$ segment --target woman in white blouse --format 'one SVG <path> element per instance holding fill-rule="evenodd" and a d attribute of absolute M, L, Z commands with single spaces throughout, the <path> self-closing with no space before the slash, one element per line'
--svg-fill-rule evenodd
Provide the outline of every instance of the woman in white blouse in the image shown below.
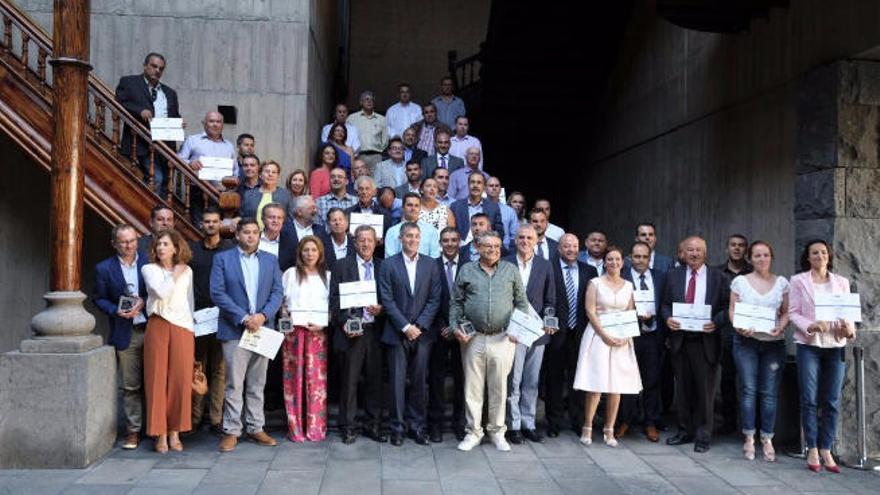
<path fill-rule="evenodd" d="M 191 252 L 186 242 L 179 233 L 173 230 L 166 230 L 158 233 L 151 244 L 149 256 L 151 263 L 143 266 L 141 271 L 148 294 L 146 307 L 148 318 L 144 342 L 144 378 L 147 415 L 147 435 L 156 437 L 155 451 L 164 454 L 170 448 L 176 451 L 184 450 L 178 432 L 191 430 L 191 403 L 194 357 L 192 270 L 187 265 L 191 258 Z"/>
<path fill-rule="evenodd" d="M 764 241 L 755 241 L 749 246 L 748 257 L 754 269 L 752 273 L 735 277 L 732 282 L 729 312 L 731 321 L 735 321 L 734 314 L 737 303 L 773 308 L 776 317 L 773 328 L 769 332 L 757 331 L 753 328 L 735 328 L 736 332 L 733 338 L 733 356 L 740 382 L 740 410 L 742 418 L 742 432 L 744 436 L 743 453 L 746 459 L 753 460 L 755 456 L 754 436 L 756 432 L 756 421 L 757 409 L 760 404 L 760 436 L 764 460 L 770 462 L 777 460 L 772 441 L 774 433 L 779 385 L 786 357 L 784 331 L 789 322 L 788 311 L 788 294 L 789 284 L 786 279 L 771 272 L 773 253 L 772 247 Z"/>
<path fill-rule="evenodd" d="M 283 389 L 289 429 L 289 439 L 295 442 L 320 441 L 325 438 L 327 429 L 327 337 L 324 321 L 317 325 L 309 319 L 304 326 L 296 314 L 307 310 L 327 313 L 329 309 L 329 293 L 330 275 L 326 268 L 323 244 L 316 236 L 304 236 L 299 242 L 296 265 L 285 272 L 282 279 L 287 308 L 294 320 L 295 325 L 292 332 L 286 335 L 283 345 Z"/>

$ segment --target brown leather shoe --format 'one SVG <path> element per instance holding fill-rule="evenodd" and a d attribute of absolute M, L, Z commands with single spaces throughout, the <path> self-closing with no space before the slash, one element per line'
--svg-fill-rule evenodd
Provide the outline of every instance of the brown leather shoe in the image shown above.
<path fill-rule="evenodd" d="M 614 433 L 615 437 L 615 438 L 620 439 L 624 437 L 628 430 L 628 424 L 626 423 L 620 423 L 616 428 Z"/>
<path fill-rule="evenodd" d="M 645 426 L 645 434 L 647 439 L 652 442 L 659 442 L 659 435 L 658 431 L 655 426 Z"/>
<path fill-rule="evenodd" d="M 234 450 L 237 444 L 238 437 L 230 434 L 226 434 L 221 440 L 219 447 L 219 451 L 222 453 L 230 452 Z"/>
<path fill-rule="evenodd" d="M 278 442 L 263 431 L 254 433 L 248 433 L 248 438 L 253 441 L 262 446 L 276 446 Z"/>
<path fill-rule="evenodd" d="M 121 445 L 121 448 L 127 450 L 134 450 L 138 448 L 139 442 L 139 436 L 138 432 L 129 432 L 126 436 L 124 440 Z"/>

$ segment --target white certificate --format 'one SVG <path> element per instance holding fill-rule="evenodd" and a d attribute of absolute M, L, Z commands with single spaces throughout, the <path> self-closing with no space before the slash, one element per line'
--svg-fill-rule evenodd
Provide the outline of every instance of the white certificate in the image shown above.
<path fill-rule="evenodd" d="M 213 157 L 203 156 L 198 159 L 203 168 L 198 171 L 198 178 L 202 180 L 209 180 L 218 181 L 223 179 L 224 177 L 233 175 L 233 159 L 226 157 Z"/>
<path fill-rule="evenodd" d="M 699 304 L 673 303 L 673 318 L 679 322 L 681 326 L 680 330 L 699 332 L 704 332 L 703 326 L 708 323 L 712 323 L 711 316 L 711 305 Z"/>
<path fill-rule="evenodd" d="M 633 292 L 636 309 L 638 316 L 656 316 L 655 298 L 653 290 L 638 290 L 638 289 Z"/>
<path fill-rule="evenodd" d="M 274 359 L 278 352 L 284 339 L 284 334 L 266 327 L 261 327 L 257 332 L 243 331 L 242 336 L 239 342 L 239 347 L 266 357 L 270 359 Z"/>
<path fill-rule="evenodd" d="M 364 213 L 358 213 L 352 212 L 350 215 L 350 232 L 353 236 L 357 228 L 361 225 L 367 225 L 373 227 L 376 233 L 378 239 L 382 239 L 384 234 L 384 216 L 380 214 Z"/>
<path fill-rule="evenodd" d="M 776 308 L 737 302 L 734 308 L 733 327 L 743 329 L 753 329 L 757 332 L 770 333 L 776 328 Z"/>
<path fill-rule="evenodd" d="M 185 140 L 184 130 L 182 126 L 183 122 L 183 118 L 154 118 L 150 120 L 151 136 L 153 141 L 174 141 L 181 142 Z"/>
<path fill-rule="evenodd" d="M 855 322 L 861 322 L 862 320 L 860 297 L 859 293 L 830 294 L 818 292 L 815 295 L 815 316 L 817 321 L 824 321 L 828 322 L 835 321 L 841 318 Z"/>
<path fill-rule="evenodd" d="M 316 325 L 322 327 L 328 326 L 329 322 L 329 317 L 327 309 L 315 308 L 296 308 L 290 310 L 291 319 L 294 326 L 306 326 L 310 324 Z"/>
<path fill-rule="evenodd" d="M 630 310 L 600 314 L 599 317 L 602 329 L 614 338 L 623 338 L 636 337 L 640 336 L 640 327 L 636 310 Z"/>
<path fill-rule="evenodd" d="M 198 337 L 217 333 L 218 329 L 219 313 L 219 307 L 209 307 L 193 312 L 194 326 L 194 331 L 195 337 Z"/>
<path fill-rule="evenodd" d="M 545 335 L 542 319 L 533 315 L 531 311 L 526 313 L 514 308 L 507 330 L 507 335 L 515 338 L 517 342 L 525 345 L 529 347 L 541 337 Z"/>
<path fill-rule="evenodd" d="M 339 283 L 340 303 L 340 309 L 357 308 L 361 308 L 378 304 L 376 292 L 376 283 L 374 279 L 367 281 L 362 281 L 343 283 Z"/>

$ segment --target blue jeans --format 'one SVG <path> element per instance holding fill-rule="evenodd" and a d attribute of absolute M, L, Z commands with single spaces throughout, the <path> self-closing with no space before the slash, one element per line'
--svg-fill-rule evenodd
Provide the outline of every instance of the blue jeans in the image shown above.
<path fill-rule="evenodd" d="M 740 409 L 742 420 L 742 432 L 746 435 L 754 435 L 756 431 L 756 417 L 758 404 L 760 401 L 761 419 L 761 439 L 772 439 L 774 432 L 779 385 L 785 361 L 785 341 L 763 341 L 734 334 L 732 345 L 732 352 L 740 382 Z"/>
<path fill-rule="evenodd" d="M 840 395 L 845 373 L 844 348 L 821 348 L 808 345 L 798 344 L 797 351 L 798 375 L 800 390 L 801 421 L 807 448 L 831 449 L 836 433 L 836 429 L 840 406 Z M 817 414 L 821 407 L 821 417 Z"/>

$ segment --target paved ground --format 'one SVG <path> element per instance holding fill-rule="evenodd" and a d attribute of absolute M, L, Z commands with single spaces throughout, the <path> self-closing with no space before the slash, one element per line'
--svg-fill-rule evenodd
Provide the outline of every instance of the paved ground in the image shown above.
<path fill-rule="evenodd" d="M 825 472 L 814 474 L 805 469 L 804 461 L 781 456 L 776 464 L 741 459 L 735 438 L 718 441 L 709 453 L 700 455 L 687 448 L 653 444 L 641 438 L 626 438 L 616 450 L 599 443 L 583 448 L 571 432 L 541 444 L 513 446 L 513 452 L 499 453 L 488 442 L 468 453 L 458 452 L 451 434 L 445 443 L 423 448 L 408 440 L 400 449 L 361 438 L 354 445 L 346 446 L 334 435 L 326 442 L 314 444 L 294 444 L 283 439 L 277 448 L 264 448 L 248 442 L 241 444 L 233 454 L 217 454 L 217 438 L 207 433 L 184 439 L 188 450 L 182 453 L 154 454 L 148 441 L 136 451 L 128 452 L 115 449 L 106 459 L 85 470 L 0 470 L 0 494 L 211 494 L 379 494 L 557 494 L 676 493 L 720 495 L 731 493 L 856 493 L 876 495 L 880 492 L 880 475 L 845 469 L 840 476 Z"/>

